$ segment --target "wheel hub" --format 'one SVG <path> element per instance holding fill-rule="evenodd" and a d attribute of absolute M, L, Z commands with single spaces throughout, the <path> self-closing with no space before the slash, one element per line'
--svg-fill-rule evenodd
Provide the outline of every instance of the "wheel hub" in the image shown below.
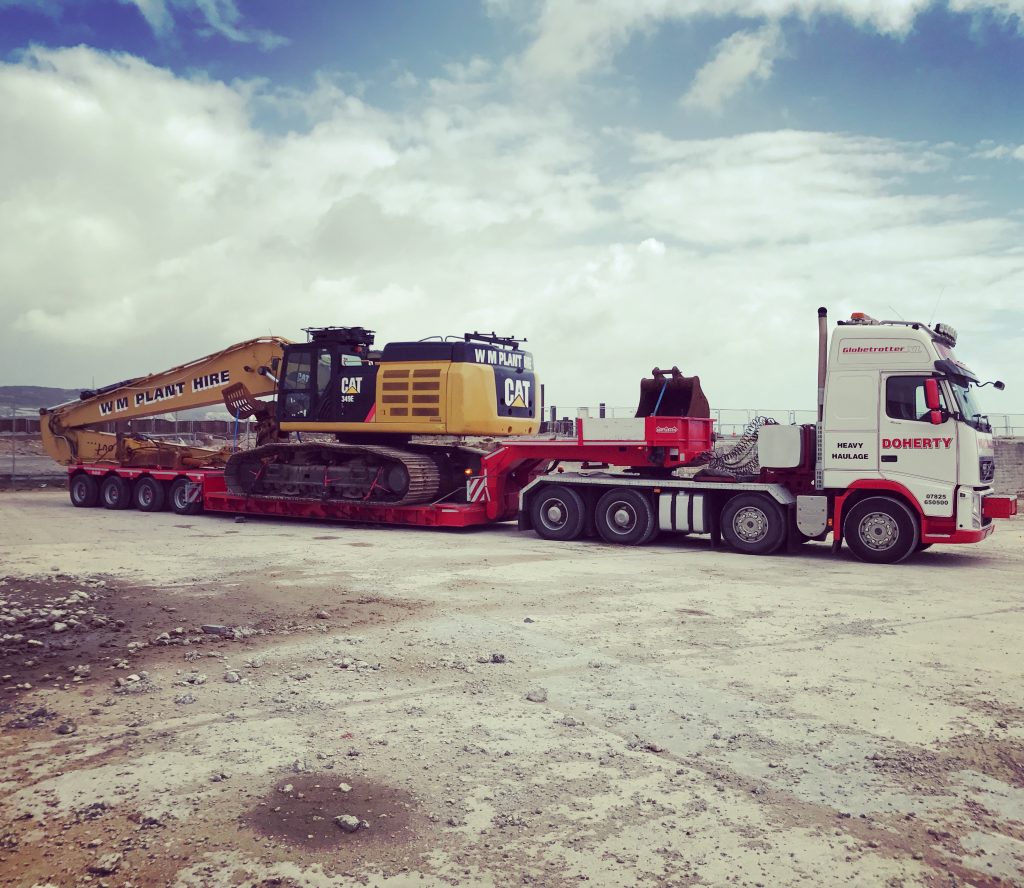
<path fill-rule="evenodd" d="M 875 551 L 887 551 L 895 545 L 899 537 L 899 527 L 893 517 L 883 512 L 874 512 L 867 515 L 861 522 L 859 528 L 859 536 L 864 545 Z"/>
<path fill-rule="evenodd" d="M 635 523 L 635 516 L 630 509 L 620 504 L 615 510 L 612 516 L 612 520 L 617 527 L 622 530 L 629 530 Z"/>
<path fill-rule="evenodd" d="M 565 524 L 567 515 L 563 505 L 558 501 L 552 500 L 545 504 L 543 511 L 547 524 L 553 528 L 559 528 Z"/>
<path fill-rule="evenodd" d="M 733 529 L 737 537 L 747 543 L 756 543 L 761 541 L 766 537 L 768 530 L 768 519 L 764 512 L 755 507 L 750 506 L 739 509 L 733 519 Z"/>

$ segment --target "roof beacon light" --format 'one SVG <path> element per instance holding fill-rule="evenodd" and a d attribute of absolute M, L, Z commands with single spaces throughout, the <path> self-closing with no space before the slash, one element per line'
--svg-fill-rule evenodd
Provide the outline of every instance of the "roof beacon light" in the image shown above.
<path fill-rule="evenodd" d="M 955 346 L 958 334 L 956 329 L 950 325 L 942 323 L 937 323 L 934 328 L 935 333 L 939 336 L 949 341 L 951 346 Z"/>
<path fill-rule="evenodd" d="M 856 312 L 852 312 L 850 318 L 850 322 L 854 323 L 873 324 L 877 323 L 876 320 L 865 312 L 858 311 Z"/>

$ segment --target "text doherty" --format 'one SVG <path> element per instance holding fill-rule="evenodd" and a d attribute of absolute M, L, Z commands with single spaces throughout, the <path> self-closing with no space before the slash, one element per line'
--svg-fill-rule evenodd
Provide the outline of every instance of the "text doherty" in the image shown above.
<path fill-rule="evenodd" d="M 944 437 L 931 437 L 927 438 L 882 438 L 882 449 L 949 449 L 953 439 Z"/>

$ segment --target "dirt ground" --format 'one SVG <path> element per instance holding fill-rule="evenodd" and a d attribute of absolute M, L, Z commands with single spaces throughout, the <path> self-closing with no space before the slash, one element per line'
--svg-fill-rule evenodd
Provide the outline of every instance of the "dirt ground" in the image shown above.
<path fill-rule="evenodd" d="M 935 548 L 899 567 L 871 567 L 812 543 L 797 555 L 764 559 L 711 550 L 705 539 L 666 538 L 644 549 L 547 543 L 508 526 L 460 533 L 71 508 L 64 490 L 0 493 L 0 800 L 0 886 L 398 886 L 865 885 L 1024 885 L 1024 521 L 1007 522 L 981 546 Z"/>

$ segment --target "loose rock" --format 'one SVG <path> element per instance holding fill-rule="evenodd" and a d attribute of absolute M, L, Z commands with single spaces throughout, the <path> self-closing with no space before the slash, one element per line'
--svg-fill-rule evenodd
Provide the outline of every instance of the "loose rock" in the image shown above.
<path fill-rule="evenodd" d="M 353 833 L 361 829 L 369 828 L 368 822 L 351 815 L 346 815 L 335 816 L 334 821 L 341 829 L 347 833 Z"/>
<path fill-rule="evenodd" d="M 111 875 L 117 871 L 123 859 L 122 853 L 112 853 L 104 856 L 92 864 L 88 866 L 88 871 L 93 874 L 100 875 Z"/>

